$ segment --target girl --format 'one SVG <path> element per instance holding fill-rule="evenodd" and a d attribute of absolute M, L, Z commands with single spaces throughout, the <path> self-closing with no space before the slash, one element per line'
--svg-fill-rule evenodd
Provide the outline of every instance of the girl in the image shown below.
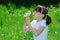
<path fill-rule="evenodd" d="M 23 32 L 28 32 L 26 31 L 31 30 L 33 34 L 33 39 L 36 40 L 47 40 L 48 32 L 48 26 L 51 22 L 51 19 L 48 15 L 48 9 L 42 6 L 38 5 L 35 9 L 35 10 L 33 14 L 34 20 L 30 23 L 29 17 L 27 15 L 26 18 L 24 18 L 25 21 L 23 27 Z M 26 27 L 26 23 L 28 26 L 29 27 Z"/>

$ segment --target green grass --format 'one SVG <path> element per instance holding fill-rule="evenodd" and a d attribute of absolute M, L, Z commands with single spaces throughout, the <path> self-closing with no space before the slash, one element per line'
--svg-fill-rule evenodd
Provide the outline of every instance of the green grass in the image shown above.
<path fill-rule="evenodd" d="M 24 20 L 23 21 L 23 16 L 25 13 L 25 12 L 29 10 L 33 13 L 33 11 L 35 7 L 36 6 L 32 6 L 29 8 L 27 8 L 23 6 L 19 7 L 21 8 L 17 8 L 14 6 L 9 4 L 9 8 L 10 10 L 7 9 L 7 7 L 3 5 L 0 5 L 0 40 L 33 40 L 32 32 L 29 31 L 25 34 L 22 33 L 22 27 Z M 49 15 L 50 17 L 51 15 L 52 22 L 49 26 L 49 29 L 48 40 L 60 40 L 60 28 L 59 30 L 60 26 L 60 7 L 52 7 L 54 8 L 49 8 L 49 13 L 48 11 Z M 32 15 L 30 15 L 31 20 L 30 18 L 31 22 L 33 18 L 32 19 Z M 9 15 L 9 10 L 10 12 L 10 13 Z"/>

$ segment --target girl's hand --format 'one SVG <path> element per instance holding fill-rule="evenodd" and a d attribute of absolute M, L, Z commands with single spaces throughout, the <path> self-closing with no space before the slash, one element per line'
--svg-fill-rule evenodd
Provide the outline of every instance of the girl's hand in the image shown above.
<path fill-rule="evenodd" d="M 26 33 L 29 29 L 30 28 L 24 27 L 23 28 L 23 32 Z"/>
<path fill-rule="evenodd" d="M 30 21 L 29 17 L 25 16 L 27 17 L 24 17 L 25 22 L 28 24 L 30 23 Z"/>
<path fill-rule="evenodd" d="M 30 29 L 28 28 L 30 27 L 26 26 L 26 22 L 24 22 L 23 26 L 23 30 L 21 30 L 25 33 Z"/>

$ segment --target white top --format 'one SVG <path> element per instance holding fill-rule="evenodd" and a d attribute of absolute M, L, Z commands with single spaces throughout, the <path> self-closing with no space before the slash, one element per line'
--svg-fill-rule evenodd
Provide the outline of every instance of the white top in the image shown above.
<path fill-rule="evenodd" d="M 31 22 L 31 26 L 34 28 L 38 30 L 39 27 L 45 27 L 45 28 L 42 33 L 41 33 L 37 36 L 36 37 L 33 33 L 33 39 L 36 40 L 47 40 L 48 32 L 48 26 L 46 24 L 46 20 L 42 20 L 38 22 L 36 21 L 38 20 L 34 20 Z"/>

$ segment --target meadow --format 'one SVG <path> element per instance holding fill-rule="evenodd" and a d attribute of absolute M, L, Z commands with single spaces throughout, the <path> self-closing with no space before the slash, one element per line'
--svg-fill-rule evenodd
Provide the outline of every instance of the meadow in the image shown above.
<path fill-rule="evenodd" d="M 15 5 L 8 4 L 8 7 L 7 7 L 4 5 L 0 5 L 0 40 L 33 40 L 32 32 L 30 31 L 28 31 L 25 35 L 22 31 L 22 28 L 24 20 L 23 21 L 23 17 L 26 11 L 30 10 L 31 11 L 31 15 L 29 16 L 31 21 L 33 20 L 32 14 L 33 14 L 34 9 L 36 5 L 32 5 L 32 6 L 27 8 L 23 6 L 21 6 L 17 8 L 16 7 Z M 49 28 L 48 33 L 49 31 L 48 36 L 48 40 L 60 40 L 60 5 L 59 7 L 60 4 L 57 5 L 59 6 L 55 6 L 51 5 L 51 7 L 48 7 L 48 14 L 51 18 L 52 20 L 52 22 L 49 26 L 48 24 Z"/>

